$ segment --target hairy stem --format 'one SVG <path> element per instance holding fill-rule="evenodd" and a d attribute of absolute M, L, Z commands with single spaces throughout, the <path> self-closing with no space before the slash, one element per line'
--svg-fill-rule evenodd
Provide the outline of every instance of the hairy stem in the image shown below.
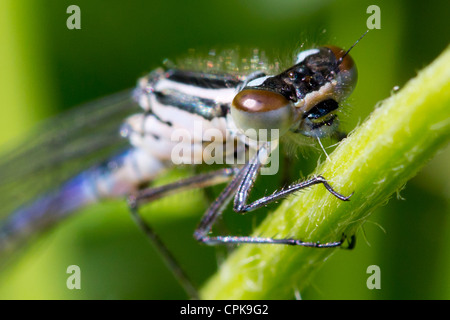
<path fill-rule="evenodd" d="M 382 102 L 365 122 L 340 144 L 327 160 L 315 170 L 314 175 L 323 175 L 338 192 L 345 195 L 354 194 L 349 202 L 340 201 L 334 197 L 321 186 L 316 186 L 285 200 L 255 231 L 254 235 L 296 238 L 308 241 L 320 241 L 324 242 L 340 240 L 342 234 L 353 235 L 375 208 L 383 204 L 427 163 L 437 151 L 448 144 L 450 137 L 450 46 L 430 65 L 420 72 L 417 77 L 409 81 L 399 92 Z M 295 288 L 302 289 L 309 283 L 312 275 L 336 249 L 324 249 L 269 245 L 242 245 L 222 265 L 219 270 L 202 288 L 201 296 L 205 299 L 292 299 Z"/>

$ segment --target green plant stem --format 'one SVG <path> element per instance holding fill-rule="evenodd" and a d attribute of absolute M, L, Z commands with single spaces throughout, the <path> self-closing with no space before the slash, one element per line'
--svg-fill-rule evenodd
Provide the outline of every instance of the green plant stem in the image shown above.
<path fill-rule="evenodd" d="M 315 186 L 285 200 L 255 231 L 254 235 L 296 238 L 306 241 L 320 241 L 324 242 L 340 240 L 342 234 L 353 235 L 375 208 L 382 205 L 426 164 L 438 150 L 446 146 L 450 138 L 450 46 L 432 63 L 411 80 L 396 94 L 383 101 L 367 120 L 336 148 L 328 160 L 321 164 L 314 173 L 325 177 L 338 192 L 345 195 L 355 192 L 349 202 L 340 201 L 327 192 L 323 186 Z M 269 245 L 242 245 L 222 265 L 216 274 L 205 284 L 201 291 L 201 297 L 205 299 L 288 299 L 292 298 L 296 289 L 302 290 L 310 281 L 313 274 L 336 249 L 324 249 Z"/>

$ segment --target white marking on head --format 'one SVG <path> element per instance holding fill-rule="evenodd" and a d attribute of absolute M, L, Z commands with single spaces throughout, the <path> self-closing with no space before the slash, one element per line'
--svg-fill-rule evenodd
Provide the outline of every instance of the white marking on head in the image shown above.
<path fill-rule="evenodd" d="M 266 76 L 258 78 L 257 78 L 247 83 L 247 86 L 251 87 L 255 87 L 261 85 L 266 79 L 270 77 L 271 76 Z"/>
<path fill-rule="evenodd" d="M 301 51 L 297 56 L 296 64 L 300 63 L 301 62 L 307 57 L 314 54 L 318 53 L 321 50 L 317 49 L 308 49 L 310 50 Z"/>

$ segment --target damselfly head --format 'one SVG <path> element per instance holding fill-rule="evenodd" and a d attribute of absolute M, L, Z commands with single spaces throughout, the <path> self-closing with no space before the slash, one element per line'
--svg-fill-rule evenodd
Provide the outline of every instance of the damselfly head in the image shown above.
<path fill-rule="evenodd" d="M 352 91 L 356 83 L 357 73 L 355 63 L 348 53 L 342 49 L 332 46 L 328 46 L 306 50 L 298 54 L 296 64 L 290 68 L 274 76 L 262 76 L 248 82 L 244 88 L 235 96 L 231 108 L 231 115 L 238 128 L 245 132 L 249 129 L 278 129 L 280 136 L 290 130 L 314 137 L 324 137 L 332 134 L 337 130 L 338 122 L 336 113 L 340 104 Z"/>
<path fill-rule="evenodd" d="M 335 46 L 327 46 L 317 49 L 317 52 L 304 52 L 299 54 L 297 63 L 307 60 L 307 64 L 313 72 L 313 76 L 317 76 L 317 73 L 326 76 L 326 81 L 321 84 L 318 90 L 314 90 L 308 93 L 296 106 L 303 110 L 301 118 L 298 122 L 297 128 L 294 127 L 294 132 L 298 132 L 304 135 L 319 138 L 332 135 L 336 132 L 339 125 L 338 117 L 336 113 L 339 109 L 340 103 L 352 93 L 357 81 L 357 70 L 354 62 L 349 53 L 362 38 L 367 34 L 369 30 L 367 30 L 348 50 L 344 50 Z"/>
<path fill-rule="evenodd" d="M 339 125 L 339 121 L 337 113 L 339 111 L 341 102 L 349 96 L 355 87 L 357 80 L 357 71 L 355 63 L 346 50 L 333 46 L 327 46 L 317 49 L 319 50 L 315 55 L 311 55 L 305 58 L 305 65 L 307 65 L 311 74 L 304 77 L 304 89 L 305 94 L 302 99 L 297 102 L 296 106 L 300 112 L 300 116 L 296 124 L 293 128 L 294 132 L 298 132 L 304 135 L 319 138 L 329 136 L 335 133 Z M 312 86 L 312 90 L 307 89 Z"/>

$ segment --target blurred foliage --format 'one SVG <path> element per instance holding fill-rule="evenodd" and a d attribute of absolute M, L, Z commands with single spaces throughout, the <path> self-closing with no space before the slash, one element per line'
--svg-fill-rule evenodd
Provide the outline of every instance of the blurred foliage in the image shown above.
<path fill-rule="evenodd" d="M 381 30 L 374 30 L 351 52 L 359 70 L 358 85 L 349 102 L 350 107 L 343 125 L 349 131 L 370 114 L 377 102 L 389 96 L 396 85 L 401 86 L 420 69 L 434 59 L 448 44 L 449 25 L 446 21 L 450 5 L 444 1 L 313 1 L 264 1 L 250 0 L 210 1 L 200 0 L 195 2 L 138 0 L 125 1 L 5 0 L 0 3 L 0 144 L 14 144 L 35 122 L 78 104 L 133 86 L 137 78 L 156 67 L 166 58 L 174 59 L 193 48 L 207 52 L 210 48 L 233 46 L 259 47 L 276 57 L 290 56 L 301 43 L 332 43 L 347 48 L 366 30 L 366 7 L 374 3 L 381 7 Z M 385 206 L 374 213 L 358 238 L 357 248 L 353 251 L 339 250 L 317 274 L 310 286 L 300 296 L 307 299 L 450 299 L 450 258 L 449 219 L 450 179 L 449 171 L 450 151 L 448 147 Z M 185 294 L 129 217 L 124 201 L 114 201 L 89 208 L 56 228 L 9 262 L 0 275 L 0 298 L 53 299 L 183 299 Z M 226 251 L 196 244 L 191 235 L 208 203 L 203 192 L 191 191 L 169 199 L 164 199 L 146 208 L 147 216 L 195 281 L 200 284 L 213 273 Z M 66 268 L 73 264 L 81 266 L 82 290 L 66 289 Z M 81 30 L 66 29 L 67 7 L 73 3 L 81 8 Z M 366 268 L 373 263 L 381 267 L 381 290 L 368 290 Z M 308 152 L 307 159 L 298 161 L 304 176 L 315 166 L 319 154 Z M 247 232 L 246 228 L 236 231 L 242 218 L 229 213 L 223 218 L 232 232 Z M 171 173 L 164 181 L 188 174 L 187 169 Z M 243 219 L 251 225 L 254 220 Z"/>

